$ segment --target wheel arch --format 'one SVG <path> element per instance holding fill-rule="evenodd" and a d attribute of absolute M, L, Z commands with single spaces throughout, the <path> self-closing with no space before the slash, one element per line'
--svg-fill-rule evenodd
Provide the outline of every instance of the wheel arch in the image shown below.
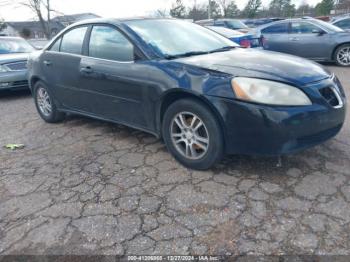
<path fill-rule="evenodd" d="M 33 90 L 33 88 L 35 84 L 39 81 L 43 81 L 42 80 L 40 77 L 36 76 L 32 76 L 29 81 L 29 85 L 32 92 Z"/>
<path fill-rule="evenodd" d="M 336 59 L 335 54 L 337 49 L 342 46 L 345 45 L 350 45 L 350 41 L 348 42 L 341 43 L 335 46 L 332 52 L 332 56 L 331 59 L 335 61 Z"/>
<path fill-rule="evenodd" d="M 197 101 L 201 103 L 207 107 L 214 115 L 219 124 L 223 136 L 224 142 L 224 146 L 225 144 L 226 137 L 223 118 L 219 112 L 211 103 L 206 97 L 197 93 L 193 91 L 187 90 L 171 90 L 162 96 L 158 109 L 157 120 L 158 131 L 161 137 L 162 137 L 161 127 L 163 122 L 164 115 L 167 109 L 170 105 L 179 100 L 184 99 L 192 99 Z"/>

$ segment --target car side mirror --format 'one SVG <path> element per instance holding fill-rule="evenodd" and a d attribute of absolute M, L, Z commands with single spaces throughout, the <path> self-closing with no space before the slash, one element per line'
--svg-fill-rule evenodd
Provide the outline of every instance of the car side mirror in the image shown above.
<path fill-rule="evenodd" d="M 314 34 L 320 35 L 320 36 L 326 33 L 324 32 L 326 31 L 324 31 L 320 29 L 313 29 L 312 32 Z"/>

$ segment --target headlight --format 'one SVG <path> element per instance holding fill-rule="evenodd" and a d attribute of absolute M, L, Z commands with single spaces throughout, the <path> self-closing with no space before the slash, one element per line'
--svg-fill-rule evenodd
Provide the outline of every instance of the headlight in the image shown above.
<path fill-rule="evenodd" d="M 265 104 L 276 105 L 296 106 L 311 105 L 312 103 L 305 93 L 295 87 L 277 82 L 273 81 L 264 80 L 255 78 L 237 77 L 232 80 L 232 87 L 238 99 Z"/>
<path fill-rule="evenodd" d="M 9 70 L 6 66 L 2 65 L 0 65 L 0 73 L 6 72 L 10 71 Z"/>

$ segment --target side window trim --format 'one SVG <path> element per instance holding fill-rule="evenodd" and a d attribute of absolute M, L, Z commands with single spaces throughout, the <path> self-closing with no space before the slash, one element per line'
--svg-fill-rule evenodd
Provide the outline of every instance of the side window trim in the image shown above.
<path fill-rule="evenodd" d="M 62 41 L 63 37 L 62 36 L 58 38 L 60 39 L 56 40 L 59 41 L 58 52 L 60 52 L 61 48 Z"/>
<path fill-rule="evenodd" d="M 83 42 L 82 51 L 82 55 L 85 56 L 89 57 L 89 48 L 91 33 L 94 25 L 92 24 L 90 24 L 87 29 Z"/>
<path fill-rule="evenodd" d="M 47 48 L 46 49 L 45 51 L 48 52 L 60 52 L 61 45 L 62 41 L 62 35 L 58 36 L 55 40 L 56 41 L 53 41 L 51 45 Z M 52 47 L 59 41 L 58 51 L 54 51 L 50 50 L 53 48 Z"/>
<path fill-rule="evenodd" d="M 288 22 L 287 29 L 287 34 L 292 34 L 292 22 Z"/>

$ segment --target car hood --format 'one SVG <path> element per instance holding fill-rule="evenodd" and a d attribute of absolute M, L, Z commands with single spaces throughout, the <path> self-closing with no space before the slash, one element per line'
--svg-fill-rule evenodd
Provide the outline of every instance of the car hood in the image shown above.
<path fill-rule="evenodd" d="M 291 55 L 287 55 L 275 52 L 259 50 L 236 48 L 236 49 L 229 51 L 177 59 L 176 61 L 186 64 L 230 74 L 234 76 L 238 76 L 253 77 L 285 82 L 301 86 L 322 80 L 330 77 L 331 73 L 323 67 L 311 61 Z"/>
<path fill-rule="evenodd" d="M 0 64 L 12 63 L 13 62 L 24 61 L 28 59 L 29 55 L 28 53 L 16 53 L 12 54 L 1 54 L 0 57 Z"/>

